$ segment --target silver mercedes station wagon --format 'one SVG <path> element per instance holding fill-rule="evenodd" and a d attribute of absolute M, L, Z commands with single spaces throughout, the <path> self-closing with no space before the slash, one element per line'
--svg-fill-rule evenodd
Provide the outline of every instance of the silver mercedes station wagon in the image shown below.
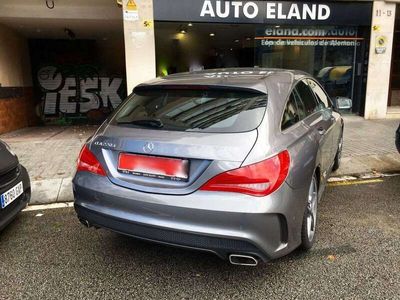
<path fill-rule="evenodd" d="M 234 264 L 253 265 L 285 255 L 297 248 L 310 249 L 315 241 L 317 221 L 317 208 L 331 171 L 339 168 L 344 124 L 340 115 L 319 83 L 308 74 L 297 71 L 255 68 L 251 69 L 221 69 L 171 75 L 137 86 L 132 93 L 85 144 L 80 154 L 76 174 L 73 180 L 75 207 L 79 220 L 88 227 L 105 228 L 134 237 L 164 244 L 212 252 Z"/>

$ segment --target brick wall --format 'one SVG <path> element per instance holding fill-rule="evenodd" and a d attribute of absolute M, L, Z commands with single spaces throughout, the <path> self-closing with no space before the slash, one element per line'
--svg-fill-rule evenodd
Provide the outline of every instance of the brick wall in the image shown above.
<path fill-rule="evenodd" d="M 33 97 L 33 92 L 32 88 L 21 88 L 20 92 L 16 95 L 11 97 L 3 98 L 0 97 L 0 134 L 8 132 L 22 128 L 38 124 L 39 120 L 35 112 L 35 103 Z"/>

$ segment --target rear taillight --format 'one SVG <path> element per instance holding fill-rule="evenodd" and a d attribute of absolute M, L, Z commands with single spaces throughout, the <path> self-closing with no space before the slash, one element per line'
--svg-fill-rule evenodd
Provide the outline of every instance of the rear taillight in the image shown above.
<path fill-rule="evenodd" d="M 200 190 L 213 191 L 233 192 L 246 194 L 254 196 L 266 196 L 277 190 L 285 180 L 288 174 L 290 163 L 290 159 L 289 152 L 286 150 L 273 157 L 255 164 L 250 165 L 237 169 L 225 172 L 218 175 L 209 180 L 206 184 L 201 187 Z"/>
<path fill-rule="evenodd" d="M 77 169 L 78 173 L 80 171 L 84 171 L 93 173 L 102 176 L 106 176 L 106 173 L 100 163 L 95 156 L 89 149 L 86 144 L 84 145 L 81 151 L 78 160 Z"/>

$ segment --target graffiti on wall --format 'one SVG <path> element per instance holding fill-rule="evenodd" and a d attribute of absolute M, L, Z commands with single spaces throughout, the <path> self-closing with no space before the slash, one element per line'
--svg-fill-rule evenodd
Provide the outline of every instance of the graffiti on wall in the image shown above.
<path fill-rule="evenodd" d="M 124 91 L 121 87 L 123 82 L 123 78 L 118 78 L 102 77 L 98 75 L 97 69 L 91 66 L 65 66 L 61 67 L 51 66 L 46 66 L 39 69 L 37 78 L 43 97 L 43 114 L 46 116 L 52 116 L 74 114 L 87 114 L 90 112 L 102 110 L 104 113 L 108 113 L 115 109 L 122 101 Z"/>

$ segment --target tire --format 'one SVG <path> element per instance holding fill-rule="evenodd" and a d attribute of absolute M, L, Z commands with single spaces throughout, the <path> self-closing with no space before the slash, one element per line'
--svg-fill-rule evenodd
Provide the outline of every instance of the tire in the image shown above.
<path fill-rule="evenodd" d="M 300 248 L 307 251 L 307 250 L 311 249 L 314 243 L 316 234 L 317 217 L 318 197 L 318 185 L 315 173 L 312 178 L 307 199 L 307 205 L 303 217 L 301 232 L 301 243 Z"/>
<path fill-rule="evenodd" d="M 343 129 L 342 132 L 338 147 L 337 152 L 335 156 L 334 163 L 332 169 L 332 171 L 334 171 L 338 170 L 340 166 L 342 153 L 343 143 Z"/>

